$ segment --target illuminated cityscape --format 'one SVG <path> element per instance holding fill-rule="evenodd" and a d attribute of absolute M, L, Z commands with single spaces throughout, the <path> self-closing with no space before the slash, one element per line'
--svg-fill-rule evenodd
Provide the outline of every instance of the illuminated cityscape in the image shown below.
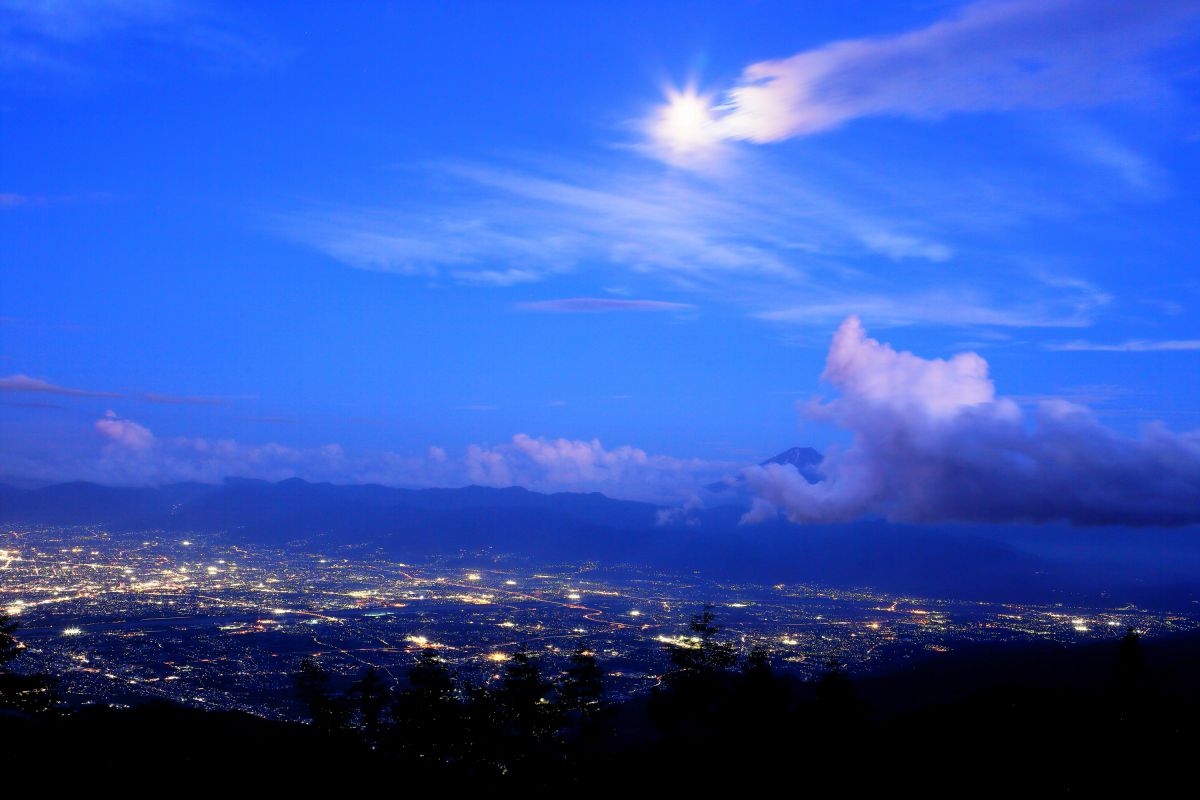
<path fill-rule="evenodd" d="M 211 533 L 114 535 L 94 527 L 27 527 L 7 530 L 0 553 L 0 606 L 21 623 L 25 668 L 59 676 L 61 690 L 73 700 L 122 704 L 157 698 L 207 708 L 238 709 L 269 717 L 296 718 L 290 675 L 303 657 L 314 657 L 346 683 L 370 665 L 399 685 L 420 651 L 433 647 L 461 678 L 484 684 L 499 678 L 500 665 L 521 648 L 542 657 L 551 674 L 581 642 L 597 654 L 613 697 L 632 697 L 656 685 L 668 665 L 666 644 L 689 646 L 688 620 L 704 605 L 712 604 L 725 638 L 743 652 L 763 648 L 780 668 L 808 678 L 820 673 L 832 657 L 859 674 L 985 642 L 1112 640 L 1131 627 L 1150 637 L 1200 629 L 1196 614 L 1173 614 L 1134 608 L 1077 608 L 1061 605 L 980 603 L 793 584 L 760 585 L 719 582 L 697 575 L 674 575 L 630 565 L 568 564 L 530 566 L 515 558 L 466 553 L 418 564 L 399 563 L 350 547 L 326 553 L 232 544 Z"/>

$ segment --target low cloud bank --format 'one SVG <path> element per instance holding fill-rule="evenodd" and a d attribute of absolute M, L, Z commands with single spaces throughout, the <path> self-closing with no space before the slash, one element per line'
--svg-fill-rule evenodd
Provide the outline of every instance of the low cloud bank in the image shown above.
<path fill-rule="evenodd" d="M 680 458 L 651 454 L 629 445 L 606 450 L 596 438 L 590 441 L 535 438 L 519 433 L 508 443 L 492 448 L 469 446 L 465 461 L 468 476 L 473 483 L 501 486 L 518 485 L 538 491 L 598 491 L 619 497 L 678 502 L 683 498 L 691 501 L 705 481 L 710 481 L 736 468 L 732 463 Z"/>
<path fill-rule="evenodd" d="M 0 454 L 0 474 L 50 481 L 83 480 L 122 485 L 154 485 L 184 481 L 216 483 L 231 475 L 275 481 L 293 477 L 339 483 L 377 483 L 396 486 L 427 487 L 474 484 L 498 487 L 520 486 L 536 491 L 602 492 L 611 496 L 677 505 L 691 501 L 704 484 L 739 468 L 737 464 L 652 454 L 631 446 L 606 448 L 597 440 L 550 439 L 520 434 L 498 445 L 471 444 L 462 455 L 453 455 L 437 446 L 418 456 L 384 452 L 356 455 L 337 444 L 303 448 L 274 443 L 252 444 L 226 439 L 157 436 L 145 426 L 111 410 L 93 423 L 89 441 L 27 458 L 15 453 Z"/>
<path fill-rule="evenodd" d="M 925 359 L 869 338 L 857 317 L 846 318 L 834 336 L 823 377 L 840 393 L 834 401 L 810 404 L 806 413 L 854 432 L 850 446 L 829 452 L 819 468 L 824 480 L 811 485 L 790 464 L 748 468 L 743 474 L 757 498 L 743 522 L 761 521 L 782 513 L 796 523 L 844 521 L 878 515 L 895 521 L 1068 522 L 1081 525 L 1176 525 L 1200 522 L 1200 431 L 1176 434 L 1158 423 L 1145 428 L 1140 438 L 1127 437 L 1102 425 L 1086 407 L 1062 400 L 1045 401 L 1028 413 L 1011 399 L 997 396 L 984 359 L 970 352 L 947 359 Z"/>

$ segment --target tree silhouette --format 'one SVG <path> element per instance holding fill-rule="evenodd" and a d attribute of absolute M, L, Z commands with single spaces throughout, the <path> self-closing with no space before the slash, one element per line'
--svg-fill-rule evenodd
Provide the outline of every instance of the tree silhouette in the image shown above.
<path fill-rule="evenodd" d="M 0 613 L 0 708 L 14 709 L 28 713 L 38 713 L 50 710 L 59 701 L 55 691 L 56 680 L 48 676 L 37 674 L 20 674 L 12 671 L 9 665 L 22 654 L 24 647 L 16 637 L 17 624 L 9 615 Z"/>
<path fill-rule="evenodd" d="M 587 715 L 598 707 L 604 695 L 603 674 L 598 665 L 594 654 L 582 644 L 573 653 L 564 675 L 559 684 L 558 691 L 561 704 L 565 710 L 581 715 Z"/>
<path fill-rule="evenodd" d="M 532 776 L 545 774 L 545 765 L 557 750 L 559 723 L 556 705 L 549 702 L 553 687 L 542 675 L 539 660 L 522 650 L 513 655 L 505 665 L 503 677 L 498 688 L 474 687 L 469 691 L 468 727 L 482 769 Z"/>
<path fill-rule="evenodd" d="M 409 687 L 396 694 L 392 710 L 393 723 L 391 743 L 398 750 L 428 767 L 442 766 L 458 759 L 469 746 L 467 733 L 464 727 L 461 705 L 456 698 L 453 676 L 433 648 L 425 648 L 418 656 L 417 662 L 408 672 Z"/>
<path fill-rule="evenodd" d="M 742 665 L 742 673 L 748 681 L 757 682 L 767 682 L 773 677 L 769 653 L 761 647 L 755 647 L 748 654 Z"/>
<path fill-rule="evenodd" d="M 296 695 L 306 707 L 314 726 L 325 731 L 333 731 L 343 728 L 347 720 L 347 710 L 345 702 L 331 691 L 330 686 L 332 675 L 311 658 L 306 658 L 301 661 L 298 671 L 292 675 Z"/>
<path fill-rule="evenodd" d="M 23 648 L 15 635 L 18 625 L 9 615 L 0 612 L 0 669 L 5 669 L 9 663 L 19 656 Z"/>
<path fill-rule="evenodd" d="M 727 727 L 731 692 L 731 668 L 737 664 L 737 655 L 732 646 L 718 639 L 720 628 L 716 624 L 712 607 L 707 605 L 690 621 L 689 628 L 692 636 L 685 640 L 668 644 L 668 652 L 674 669 L 663 676 L 662 683 L 653 693 L 651 708 L 653 718 L 663 734 L 682 749 L 718 735 Z"/>
<path fill-rule="evenodd" d="M 671 659 L 678 672 L 687 677 L 700 676 L 708 676 L 732 668 L 737 662 L 737 656 L 732 646 L 717 639 L 720 629 L 715 623 L 715 616 L 712 605 L 706 605 L 700 613 L 694 616 L 688 626 L 692 634 L 690 642 L 669 645 Z"/>
<path fill-rule="evenodd" d="M 349 694 L 354 702 L 362 722 L 364 733 L 367 741 L 373 745 L 378 743 L 381 726 L 381 717 L 390 700 L 390 694 L 387 683 L 383 679 L 376 668 L 372 666 L 367 669 L 359 679 L 350 687 Z"/>
<path fill-rule="evenodd" d="M 832 731 L 843 732 L 859 726 L 865 721 L 866 709 L 858 697 L 855 687 L 843 665 L 836 657 L 831 656 L 827 661 L 825 670 L 818 680 L 816 690 L 816 712 L 819 724 Z"/>
<path fill-rule="evenodd" d="M 506 666 L 498 699 L 503 709 L 518 730 L 519 735 L 539 739 L 547 738 L 551 729 L 551 711 L 548 696 L 553 687 L 543 676 L 539 661 L 523 650 L 514 654 Z"/>
<path fill-rule="evenodd" d="M 433 700 L 442 701 L 449 699 L 453 693 L 454 685 L 453 678 L 445 664 L 438 655 L 434 648 L 425 648 L 418 656 L 417 664 L 412 667 L 408 674 L 410 685 L 413 691 L 419 692 Z"/>
<path fill-rule="evenodd" d="M 1145 674 L 1145 655 L 1140 635 L 1130 626 L 1119 642 L 1117 649 L 1117 660 L 1114 679 L 1118 715 L 1121 721 L 1126 722 L 1137 716 L 1145 700 L 1146 687 Z"/>
<path fill-rule="evenodd" d="M 1117 680 L 1120 685 L 1131 689 L 1135 687 L 1141 682 L 1145 661 L 1145 656 L 1139 633 L 1130 626 L 1119 642 L 1117 652 Z"/>
<path fill-rule="evenodd" d="M 741 699 L 740 706 L 741 715 L 762 718 L 779 716 L 787 707 L 787 688 L 775 674 L 772 668 L 769 653 L 761 647 L 754 647 L 742 663 L 740 694 Z"/>
<path fill-rule="evenodd" d="M 567 758 L 580 770 L 585 769 L 584 765 L 601 749 L 601 741 L 612 736 L 611 725 L 613 708 L 604 703 L 604 678 L 595 656 L 585 645 L 580 644 L 572 654 L 567 667 L 559 682 L 557 696 L 562 716 L 564 744 L 568 747 Z"/>

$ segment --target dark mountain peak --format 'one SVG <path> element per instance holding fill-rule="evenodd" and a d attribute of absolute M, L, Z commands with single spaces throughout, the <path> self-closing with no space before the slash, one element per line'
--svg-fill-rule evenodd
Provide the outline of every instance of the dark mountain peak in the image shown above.
<path fill-rule="evenodd" d="M 817 483 L 821 478 L 816 469 L 823 459 L 823 455 L 818 451 L 810 447 L 803 447 L 795 446 L 759 463 L 760 467 L 773 464 L 790 465 L 796 468 L 809 483 Z M 720 493 L 740 489 L 743 483 L 742 475 L 738 475 L 725 478 L 704 486 L 709 492 Z"/>
<path fill-rule="evenodd" d="M 261 479 L 230 476 L 226 476 L 223 480 L 223 485 L 227 487 L 263 487 L 271 485 L 269 481 Z"/>
<path fill-rule="evenodd" d="M 822 454 L 813 448 L 795 446 L 761 462 L 762 467 L 771 464 L 791 464 L 804 472 L 803 468 L 815 466 L 823 460 Z"/>
<path fill-rule="evenodd" d="M 532 494 L 532 492 L 524 487 L 515 485 L 504 487 L 500 487 L 472 484 L 464 487 L 463 491 L 484 495 L 489 494 L 515 496 L 522 496 L 526 494 Z"/>
<path fill-rule="evenodd" d="M 288 486 L 303 487 L 312 485 L 310 482 L 298 477 L 294 477 L 286 479 L 277 482 L 276 486 Z"/>

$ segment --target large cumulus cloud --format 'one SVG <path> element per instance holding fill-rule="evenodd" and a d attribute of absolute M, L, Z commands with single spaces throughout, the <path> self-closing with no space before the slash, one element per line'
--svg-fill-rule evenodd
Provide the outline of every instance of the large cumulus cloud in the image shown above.
<path fill-rule="evenodd" d="M 924 359 L 869 338 L 858 318 L 850 317 L 834 335 L 823 377 L 840 393 L 834 401 L 810 405 L 809 412 L 854 432 L 850 445 L 830 451 L 819 468 L 824 479 L 812 485 L 789 465 L 771 465 L 747 469 L 744 477 L 758 498 L 744 521 L 753 522 L 782 513 L 795 522 L 830 522 L 875 515 L 902 521 L 968 521 L 1001 522 L 1065 520 L 1076 524 L 1170 525 L 1200 522 L 1200 431 L 1177 434 L 1157 424 L 1146 427 L 1139 438 L 1124 436 L 1101 424 L 1085 406 L 1058 400 L 1044 402 L 1028 412 L 1012 400 L 997 395 L 985 360 L 971 352 L 948 359 Z"/>

